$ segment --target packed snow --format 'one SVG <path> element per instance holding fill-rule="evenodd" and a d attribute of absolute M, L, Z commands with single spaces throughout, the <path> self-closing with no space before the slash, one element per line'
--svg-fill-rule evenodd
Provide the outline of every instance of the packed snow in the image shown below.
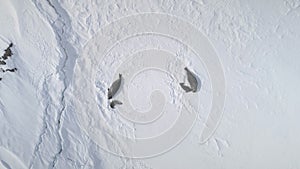
<path fill-rule="evenodd" d="M 72 169 L 76 168 L 119 169 L 177 169 L 220 168 L 229 169 L 236 168 L 251 169 L 255 168 L 290 169 L 300 168 L 300 122 L 299 106 L 300 84 L 300 0 L 257 1 L 235 0 L 164 0 L 142 1 L 100 0 L 93 1 L 65 0 L 0 0 L 0 169 L 34 169 L 51 168 Z M 179 83 L 190 84 L 185 66 L 189 69 L 197 80 L 197 91 L 186 92 Z M 112 98 L 108 100 L 108 89 L 122 73 L 122 83 Z M 113 100 L 121 102 L 113 107 L 110 105 Z"/>

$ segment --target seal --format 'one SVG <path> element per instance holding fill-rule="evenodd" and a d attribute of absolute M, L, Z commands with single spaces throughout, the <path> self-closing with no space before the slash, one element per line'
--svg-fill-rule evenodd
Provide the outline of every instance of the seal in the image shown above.
<path fill-rule="evenodd" d="M 189 84 L 190 84 L 190 88 L 193 90 L 191 91 L 195 93 L 197 90 L 198 83 L 196 78 L 194 74 L 186 67 L 184 69 L 186 70 Z"/>
<path fill-rule="evenodd" d="M 118 79 L 115 81 L 113 83 L 109 89 L 108 87 L 108 99 L 112 99 L 112 97 L 116 94 L 120 87 L 121 86 L 122 76 L 123 75 L 119 74 L 119 79 Z"/>
<path fill-rule="evenodd" d="M 116 105 L 122 105 L 123 103 L 122 102 L 117 100 L 113 100 L 110 104 L 110 107 L 114 109 Z"/>

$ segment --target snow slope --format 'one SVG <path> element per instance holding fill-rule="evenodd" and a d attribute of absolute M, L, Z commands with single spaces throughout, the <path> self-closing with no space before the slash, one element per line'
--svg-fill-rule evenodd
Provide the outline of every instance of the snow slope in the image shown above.
<path fill-rule="evenodd" d="M 12 48 L 13 55 L 4 67 L 18 67 L 17 73 L 0 73 L 0 120 L 0 168 L 99 168 L 103 169 L 130 168 L 142 169 L 147 168 L 163 169 L 168 168 L 217 168 L 251 168 L 293 169 L 300 168 L 300 138 L 299 109 L 300 81 L 299 77 L 300 69 L 300 0 L 255 1 L 237 0 L 166 0 L 142 1 L 98 0 L 94 1 L 58 0 L 0 0 L 0 50 L 5 50 L 11 41 L 15 44 Z M 198 75 L 202 83 L 200 91 L 195 94 L 185 94 L 177 84 L 187 78 L 183 70 L 186 65 Z M 125 103 L 114 110 L 110 109 L 107 97 L 107 88 L 117 77 L 120 72 L 125 76 L 122 91 L 115 97 Z M 224 95 L 225 101 L 223 107 L 222 100 Z"/>

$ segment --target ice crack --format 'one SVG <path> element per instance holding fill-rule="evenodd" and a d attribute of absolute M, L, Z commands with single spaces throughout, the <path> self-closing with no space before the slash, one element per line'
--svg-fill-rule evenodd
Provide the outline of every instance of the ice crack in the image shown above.
<path fill-rule="evenodd" d="M 59 98 L 60 102 L 60 107 L 57 113 L 55 120 L 55 131 L 57 139 L 57 150 L 53 156 L 52 160 L 49 164 L 48 168 L 55 168 L 57 162 L 60 155 L 63 151 L 63 137 L 61 133 L 62 125 L 63 115 L 66 109 L 65 93 L 67 89 L 69 83 L 72 76 L 72 70 L 75 63 L 75 59 L 69 60 L 70 56 L 76 56 L 76 50 L 72 46 L 66 39 L 70 36 L 67 31 L 71 31 L 71 28 L 66 27 L 66 25 L 71 25 L 70 19 L 67 13 L 61 6 L 57 0 L 48 0 L 41 2 L 36 0 L 32 0 L 38 9 L 46 18 L 50 24 L 52 28 L 55 33 L 59 48 L 62 55 L 61 59 L 57 68 L 56 72 L 60 77 L 61 81 L 63 85 Z M 39 137 L 39 140 L 35 148 L 34 157 L 36 156 L 40 146 L 43 140 L 43 135 L 45 135 L 47 127 L 47 124 L 44 118 L 43 128 L 41 133 Z M 51 15 L 51 12 L 47 9 L 53 10 L 56 16 Z"/>

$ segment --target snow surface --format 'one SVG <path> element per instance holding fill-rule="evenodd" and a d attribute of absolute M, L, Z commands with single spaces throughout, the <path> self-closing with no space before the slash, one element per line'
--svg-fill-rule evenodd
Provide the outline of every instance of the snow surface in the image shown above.
<path fill-rule="evenodd" d="M 211 0 L 155 0 L 151 1 L 91 0 L 84 1 L 66 0 L 0 0 L 0 48 L 2 52 L 11 42 L 15 44 L 12 48 L 13 55 L 6 66 L 10 68 L 17 67 L 18 71 L 14 73 L 0 73 L 0 121 L 0 169 L 84 168 L 123 169 L 163 169 L 170 168 L 177 169 L 220 168 L 229 169 L 278 168 L 295 169 L 300 168 L 300 116 L 299 112 L 300 78 L 300 0 L 247 0 Z M 124 103 L 112 111 L 107 100 L 107 88 L 118 76 L 120 72 L 125 76 L 121 91 L 115 97 Z M 185 65 L 192 69 L 201 81 L 201 88 L 196 94 L 185 94 L 177 83 L 187 82 L 184 70 Z"/>

